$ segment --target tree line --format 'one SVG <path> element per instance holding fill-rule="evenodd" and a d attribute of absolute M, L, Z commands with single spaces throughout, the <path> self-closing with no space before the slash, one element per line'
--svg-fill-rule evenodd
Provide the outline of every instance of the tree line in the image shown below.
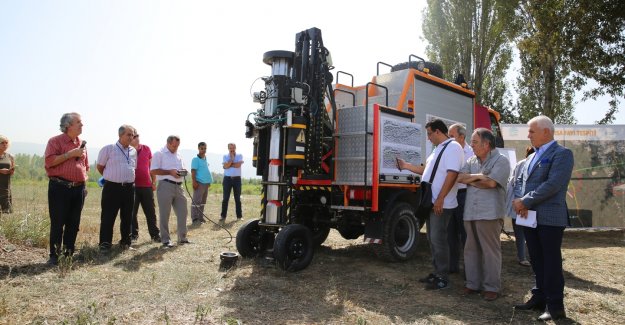
<path fill-rule="evenodd" d="M 36 182 L 48 180 L 45 170 L 45 158 L 36 154 L 32 155 L 26 154 L 14 154 L 16 167 L 12 179 L 16 181 L 31 181 Z M 96 182 L 101 176 L 93 163 L 90 167 L 88 174 L 88 182 Z M 223 173 L 218 173 L 212 172 L 213 183 L 221 184 L 223 180 Z M 261 180 L 252 178 L 242 179 L 243 184 L 260 184 Z M 187 179 L 190 180 L 190 175 Z"/>
<path fill-rule="evenodd" d="M 541 114 L 548 116 L 557 123 L 572 124 L 576 122 L 573 115 L 575 94 L 583 90 L 582 101 L 606 95 L 611 98 L 608 108 L 597 108 L 598 124 L 608 124 L 613 122 L 625 89 L 625 2 L 621 0 L 429 0 L 423 16 L 423 36 L 428 42 L 426 53 L 431 60 L 442 64 L 445 79 L 455 80 L 459 73 L 463 75 L 477 95 L 476 101 L 500 111 L 504 123 L 524 123 L 532 117 Z M 513 61 L 514 53 L 518 54 L 520 66 L 516 80 L 512 83 L 505 79 Z M 512 96 L 511 87 L 515 90 L 517 97 Z"/>

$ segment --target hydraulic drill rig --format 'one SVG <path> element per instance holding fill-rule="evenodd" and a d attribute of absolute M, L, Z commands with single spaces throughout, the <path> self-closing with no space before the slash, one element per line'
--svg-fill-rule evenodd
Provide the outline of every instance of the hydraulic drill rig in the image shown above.
<path fill-rule="evenodd" d="M 408 62 L 393 66 L 378 61 L 378 74 L 364 86 L 353 86 L 353 75 L 341 71 L 337 72 L 337 82 L 333 87 L 332 63 L 329 51 L 324 47 L 320 29 L 312 28 L 296 34 L 295 51 L 272 51 L 264 53 L 263 62 L 271 67 L 271 75 L 263 78 L 265 85 L 264 90 L 254 94 L 254 101 L 262 104 L 258 110 L 250 114 L 246 123 L 246 137 L 254 139 L 253 165 L 262 180 L 261 218 L 245 223 L 237 232 L 236 247 L 243 257 L 263 257 L 285 270 L 296 271 L 307 267 L 312 260 L 314 249 L 325 241 L 331 229 L 336 229 L 344 239 L 356 239 L 363 235 L 365 242 L 373 244 L 377 255 L 392 261 L 406 260 L 415 255 L 420 231 L 426 216 L 419 214 L 420 178 L 406 170 L 401 171 L 396 166 L 397 156 L 414 164 L 424 163 L 431 147 L 421 126 L 429 120 L 440 118 L 449 123 L 459 122 L 464 124 L 469 132 L 480 125 L 474 100 L 475 95 L 464 83 L 456 84 L 441 79 L 440 67 L 411 54 Z M 337 83 L 339 76 L 351 77 L 351 85 Z M 380 74 L 380 65 L 391 67 L 391 73 Z"/>
<path fill-rule="evenodd" d="M 334 106 L 331 69 L 333 69 L 329 51 L 324 47 L 320 29 L 313 28 L 297 34 L 295 52 L 285 51 L 272 51 L 264 53 L 263 62 L 271 66 L 272 75 L 264 78 L 265 90 L 254 94 L 254 99 L 263 106 L 254 114 L 254 122 L 246 121 L 246 136 L 254 139 L 254 154 L 253 163 L 257 170 L 257 175 L 262 176 L 262 187 L 261 218 L 247 223 L 240 230 L 237 236 L 237 248 L 243 257 L 256 256 L 266 250 L 269 258 L 272 252 L 281 268 L 296 270 L 306 267 L 312 258 L 312 232 L 321 232 L 323 239 L 328 236 L 329 226 L 316 227 L 314 220 L 308 220 L 310 213 L 297 213 L 305 207 L 298 207 L 299 201 L 294 186 L 299 179 L 308 179 L 329 185 L 331 181 L 331 159 L 333 144 L 332 132 L 333 126 L 325 106 L 327 99 Z"/>

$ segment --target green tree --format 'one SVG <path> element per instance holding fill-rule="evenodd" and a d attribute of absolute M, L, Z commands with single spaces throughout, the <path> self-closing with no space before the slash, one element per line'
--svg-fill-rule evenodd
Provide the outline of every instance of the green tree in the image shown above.
<path fill-rule="evenodd" d="M 16 180 L 39 181 L 44 180 L 46 176 L 44 165 L 44 157 L 36 155 L 19 154 L 15 154 L 15 160 L 16 168 L 13 177 Z"/>
<path fill-rule="evenodd" d="M 446 79 L 454 80 L 456 75 L 463 74 L 476 93 L 478 102 L 497 109 L 502 113 L 502 119 L 507 122 L 514 122 L 515 117 L 512 113 L 512 109 L 508 84 L 505 78 L 506 72 L 512 61 L 511 41 L 515 38 L 518 27 L 515 11 L 518 5 L 518 0 L 428 0 L 428 5 L 424 11 L 423 28 L 424 37 L 429 43 L 426 49 L 427 56 L 442 65 Z"/>
<path fill-rule="evenodd" d="M 605 95 L 612 96 L 611 106 L 599 123 L 608 123 L 614 120 L 614 115 L 618 110 L 618 98 L 623 96 L 625 81 L 622 71 L 625 67 L 625 46 L 624 19 L 625 5 L 621 0 L 592 1 L 588 0 L 522 0 L 520 6 L 519 15 L 525 23 L 517 43 L 522 66 L 517 81 L 517 90 L 519 94 L 517 109 L 522 122 L 541 113 L 548 116 L 558 123 L 574 123 L 574 95 L 586 85 L 589 79 L 595 80 L 599 86 L 587 90 L 584 94 L 583 100 Z"/>

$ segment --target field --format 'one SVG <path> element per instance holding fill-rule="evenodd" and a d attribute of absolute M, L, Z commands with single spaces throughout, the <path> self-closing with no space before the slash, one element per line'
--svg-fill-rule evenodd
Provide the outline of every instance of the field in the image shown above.
<path fill-rule="evenodd" d="M 430 254 L 424 235 L 421 239 L 418 257 L 406 263 L 387 263 L 375 257 L 370 247 L 359 240 L 345 241 L 334 230 L 323 246 L 316 251 L 312 264 L 306 269 L 297 273 L 286 273 L 259 260 L 242 260 L 230 271 L 219 271 L 219 252 L 236 250 L 233 238 L 241 223 L 233 220 L 234 205 L 232 199 L 225 230 L 209 223 L 190 229 L 189 239 L 194 243 L 166 250 L 148 240 L 143 213 L 139 215 L 140 237 L 134 251 L 121 251 L 115 247 L 109 256 L 101 256 L 97 249 L 100 206 L 100 188 L 90 188 L 78 237 L 80 250 L 73 260 L 54 267 L 47 267 L 47 187 L 40 185 L 18 185 L 13 188 L 15 212 L 0 219 L 0 324 L 391 324 L 457 324 L 468 323 L 525 324 L 534 322 L 537 312 L 515 312 L 511 306 L 526 298 L 533 282 L 531 270 L 516 263 L 514 243 L 503 234 L 503 296 L 493 302 L 486 302 L 476 295 L 462 296 L 462 275 L 455 274 L 451 276 L 452 288 L 437 292 L 424 291 L 417 279 L 430 272 Z M 565 276 L 565 302 L 569 319 L 558 323 L 609 324 L 625 323 L 625 238 L 623 230 L 601 231 L 566 231 L 563 247 Z M 256 195 L 246 194 L 243 198 L 245 220 L 258 216 L 259 201 Z M 210 193 L 206 212 L 209 218 L 217 220 L 221 197 L 218 193 Z M 175 240 L 175 223 L 172 217 L 170 228 Z M 114 241 L 119 238 L 117 225 Z"/>

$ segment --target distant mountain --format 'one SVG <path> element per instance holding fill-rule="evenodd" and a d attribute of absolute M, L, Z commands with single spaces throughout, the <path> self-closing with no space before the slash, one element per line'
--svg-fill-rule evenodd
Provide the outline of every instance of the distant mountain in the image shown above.
<path fill-rule="evenodd" d="M 23 154 L 44 156 L 46 144 L 41 144 L 21 142 L 11 142 L 9 152 L 13 154 Z M 222 162 L 223 154 L 211 153 L 207 153 L 206 156 L 211 172 L 219 173 L 223 173 Z M 242 176 L 245 178 L 259 178 L 256 175 L 256 170 L 252 165 L 252 161 L 250 156 L 244 154 L 244 160 L 245 162 L 242 166 Z M 187 169 L 190 169 L 192 158 L 197 155 L 197 150 L 185 149 L 180 149 L 179 152 L 183 159 L 185 165 Z M 87 146 L 90 159 L 90 163 L 94 163 L 101 148 L 95 148 Z M 151 147 L 153 153 L 161 147 Z"/>

